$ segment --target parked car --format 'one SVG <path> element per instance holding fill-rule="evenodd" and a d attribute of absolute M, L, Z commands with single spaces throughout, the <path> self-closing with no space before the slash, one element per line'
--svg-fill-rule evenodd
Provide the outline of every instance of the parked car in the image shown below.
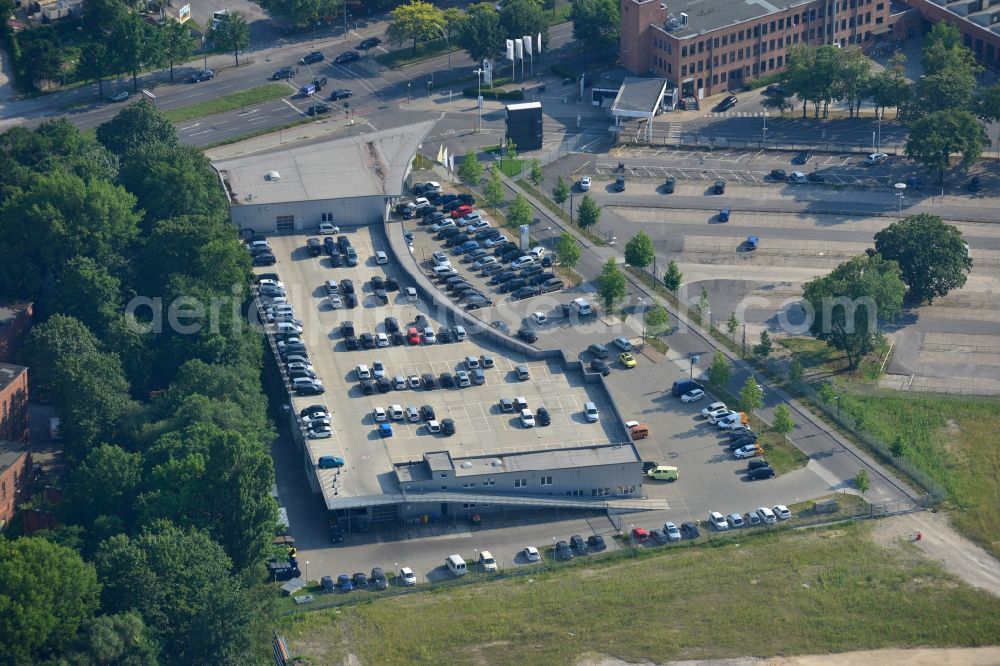
<path fill-rule="evenodd" d="M 602 376 L 606 376 L 610 375 L 611 371 L 610 365 L 605 361 L 601 359 L 593 359 L 590 364 L 591 369 L 595 372 L 599 372 Z"/>
<path fill-rule="evenodd" d="M 688 538 L 697 538 L 700 536 L 700 532 L 696 524 L 696 523 L 688 521 L 689 522 L 683 522 L 680 529 L 682 535 Z"/>
<path fill-rule="evenodd" d="M 202 69 L 195 72 L 188 78 L 188 82 L 192 83 L 196 83 L 204 81 L 214 79 L 214 71 L 210 69 Z"/>
<path fill-rule="evenodd" d="M 334 60 L 334 63 L 341 65 L 350 63 L 356 61 L 360 59 L 360 55 L 355 51 L 350 51 L 339 54 Z"/>
<path fill-rule="evenodd" d="M 704 398 L 705 394 L 703 390 L 699 389 L 695 389 L 686 393 L 681 396 L 681 401 L 684 403 L 688 403 L 700 400 Z"/>
<path fill-rule="evenodd" d="M 358 48 L 366 51 L 377 46 L 381 44 L 381 38 L 374 36 L 365 38 L 359 45 Z"/>
<path fill-rule="evenodd" d="M 713 185 L 712 192 L 719 195 L 724 194 L 726 185 L 725 181 L 721 180 L 716 180 Z"/>
<path fill-rule="evenodd" d="M 764 466 L 751 469 L 750 468 L 745 476 L 746 480 L 751 481 L 771 478 L 775 476 L 774 470 L 769 466 Z"/>
<path fill-rule="evenodd" d="M 791 163 L 797 165 L 804 165 L 812 158 L 812 154 L 808 152 L 799 152 L 796 156 L 792 158 Z"/>
<path fill-rule="evenodd" d="M 680 531 L 673 522 L 666 522 L 664 525 L 664 530 L 667 536 L 668 540 L 672 541 L 676 541 L 681 539 L 681 533 Z"/>
<path fill-rule="evenodd" d="M 889 157 L 886 153 L 880 152 L 875 152 L 868 155 L 862 163 L 863 166 L 871 166 L 880 165 L 886 162 Z"/>
<path fill-rule="evenodd" d="M 579 186 L 580 191 L 584 191 L 585 192 L 590 190 L 592 181 L 590 176 L 585 176 L 580 179 Z"/>
<path fill-rule="evenodd" d="M 332 101 L 338 101 L 343 99 L 347 99 L 353 96 L 352 90 L 343 88 L 339 88 L 331 91 L 329 98 Z"/>

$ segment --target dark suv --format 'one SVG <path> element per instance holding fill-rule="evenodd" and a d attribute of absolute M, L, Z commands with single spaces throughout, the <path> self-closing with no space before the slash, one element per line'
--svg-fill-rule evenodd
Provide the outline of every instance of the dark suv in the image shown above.
<path fill-rule="evenodd" d="M 717 104 L 713 111 L 719 112 L 723 112 L 733 107 L 738 103 L 738 98 L 734 95 L 729 95 Z"/>

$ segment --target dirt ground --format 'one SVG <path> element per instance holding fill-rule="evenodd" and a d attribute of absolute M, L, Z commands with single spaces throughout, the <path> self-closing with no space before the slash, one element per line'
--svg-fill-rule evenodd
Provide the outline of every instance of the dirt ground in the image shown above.
<path fill-rule="evenodd" d="M 901 548 L 911 545 L 918 548 L 927 556 L 941 563 L 947 571 L 960 578 L 970 585 L 1000 596 L 1000 563 L 987 552 L 952 528 L 945 514 L 941 512 L 921 511 L 892 517 L 878 521 L 873 532 L 876 542 L 886 547 Z M 915 536 L 919 531 L 923 537 L 917 542 Z M 993 663 L 1000 664 L 1000 656 Z"/>
<path fill-rule="evenodd" d="M 917 649 L 901 650 L 897 649 L 850 652 L 831 655 L 813 655 L 789 657 L 722 659 L 668 662 L 665 666 L 876 666 L 995 666 L 1000 663 L 1000 646 L 979 648 Z M 643 664 L 633 664 L 592 654 L 578 660 L 577 666 L 653 666 L 650 661 Z"/>

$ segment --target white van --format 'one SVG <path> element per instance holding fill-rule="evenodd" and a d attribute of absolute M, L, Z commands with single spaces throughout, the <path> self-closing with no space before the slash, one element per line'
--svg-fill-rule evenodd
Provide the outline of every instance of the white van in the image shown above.
<path fill-rule="evenodd" d="M 276 332 L 279 334 L 298 334 L 303 332 L 302 327 L 291 322 L 278 322 L 276 325 Z"/>
<path fill-rule="evenodd" d="M 572 308 L 581 316 L 590 316 L 593 312 L 591 306 L 584 298 L 577 298 L 572 301 Z"/>
<path fill-rule="evenodd" d="M 496 572 L 498 568 L 495 559 L 489 551 L 481 551 L 479 559 L 479 563 L 484 572 Z"/>
<path fill-rule="evenodd" d="M 286 297 L 275 297 L 266 299 L 269 307 L 272 307 L 280 305 L 289 305 L 288 301 Z"/>
<path fill-rule="evenodd" d="M 291 384 L 292 388 L 296 388 L 302 386 L 314 386 L 312 385 L 322 386 L 322 382 L 318 379 L 314 379 L 306 377 L 299 377 L 291 379 Z"/>
<path fill-rule="evenodd" d="M 453 575 L 457 577 L 465 575 L 467 572 L 467 565 L 464 559 L 459 554 L 452 554 L 446 560 L 446 565 Z"/>
<path fill-rule="evenodd" d="M 268 243 L 266 240 L 259 240 L 257 241 L 252 241 L 248 246 L 251 250 L 261 248 L 271 249 Z"/>
<path fill-rule="evenodd" d="M 435 266 L 432 270 L 433 274 L 438 278 L 442 278 L 454 275 L 457 275 L 457 271 L 450 265 L 445 265 Z"/>

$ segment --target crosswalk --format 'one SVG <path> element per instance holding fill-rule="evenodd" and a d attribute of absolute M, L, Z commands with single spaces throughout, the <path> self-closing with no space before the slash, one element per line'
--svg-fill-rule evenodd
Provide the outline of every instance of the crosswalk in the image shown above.
<path fill-rule="evenodd" d="M 707 118 L 743 117 L 761 117 L 768 116 L 767 111 L 757 112 L 735 111 L 730 111 L 728 112 L 708 112 L 702 115 Z"/>

